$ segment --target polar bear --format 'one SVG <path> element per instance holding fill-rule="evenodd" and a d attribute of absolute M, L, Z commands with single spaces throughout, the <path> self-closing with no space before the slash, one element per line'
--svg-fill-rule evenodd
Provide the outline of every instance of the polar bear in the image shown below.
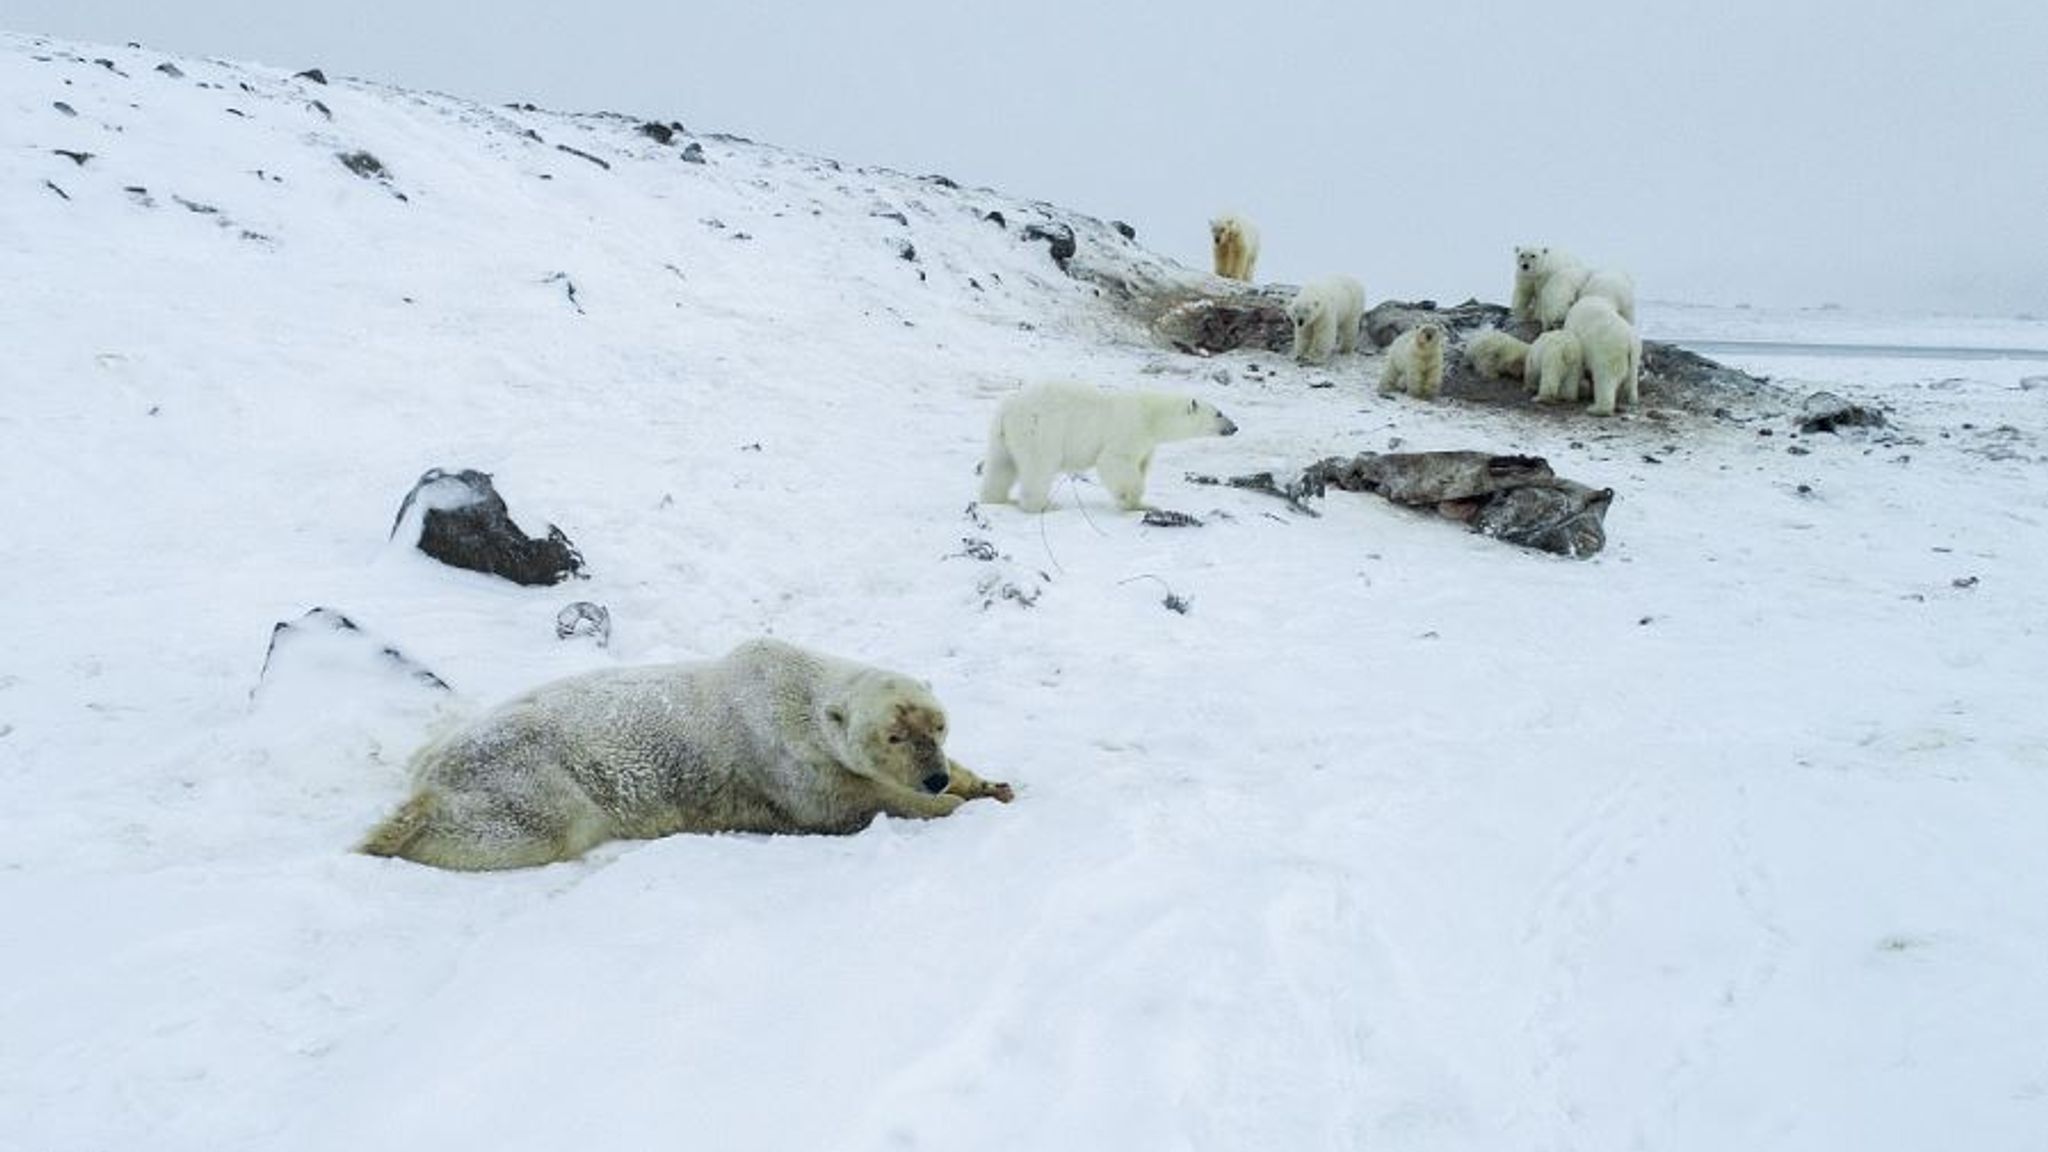
<path fill-rule="evenodd" d="M 1635 289 L 1632 277 L 1628 273 L 1615 270 L 1599 269 L 1591 272 L 1579 290 L 1579 299 L 1590 297 L 1605 298 L 1611 302 L 1620 316 L 1632 326 L 1636 323 Z"/>
<path fill-rule="evenodd" d="M 1528 353 L 1525 380 L 1535 386 L 1537 401 L 1542 403 L 1561 402 L 1575 402 L 1579 397 L 1583 370 L 1583 352 L 1577 336 L 1567 329 L 1554 329 L 1539 336 L 1531 345 Z"/>
<path fill-rule="evenodd" d="M 1524 378 L 1530 345 L 1521 340 L 1492 328 L 1488 328 L 1475 333 L 1467 343 L 1465 350 L 1466 361 L 1483 379 L 1510 377 L 1519 380 Z"/>
<path fill-rule="evenodd" d="M 1637 406 L 1641 360 L 1641 343 L 1634 330 L 1607 298 L 1594 296 L 1584 298 L 1573 304 L 1565 319 L 1564 329 L 1576 336 L 1582 347 L 1586 374 L 1592 378 L 1593 400 L 1587 411 L 1595 415 L 1613 415 L 1618 397 L 1631 406 Z"/>
<path fill-rule="evenodd" d="M 880 814 L 909 818 L 940 818 L 969 798 L 1012 799 L 1010 786 L 982 780 L 944 754 L 947 715 L 923 683 L 901 675 L 764 639 L 743 644 L 716 661 L 599 670 L 542 685 L 429 744 L 414 756 L 415 790 L 409 799 L 360 844 L 361 852 L 461 870 L 517 868 L 570 859 L 607 840 L 654 838 L 682 832 L 852 833 Z"/>
<path fill-rule="evenodd" d="M 1005 400 L 992 419 L 979 499 L 986 504 L 1005 503 L 1016 486 L 1018 507 L 1032 513 L 1047 508 L 1051 486 L 1057 475 L 1094 469 L 1125 511 L 1141 509 L 1149 465 L 1156 445 L 1169 441 L 1236 434 L 1237 426 L 1211 404 L 1184 395 L 1148 391 L 1110 392 L 1077 382 L 1057 381 L 1037 384 Z"/>
<path fill-rule="evenodd" d="M 1225 214 L 1210 220 L 1214 271 L 1216 276 L 1250 282 L 1259 253 L 1259 233 L 1249 220 L 1235 214 Z"/>
<path fill-rule="evenodd" d="M 1357 279 L 1342 275 L 1332 275 L 1303 285 L 1289 303 L 1287 313 L 1294 326 L 1293 357 L 1302 364 L 1321 364 L 1326 362 L 1333 348 L 1347 354 L 1355 351 L 1364 307 L 1364 288 Z"/>
<path fill-rule="evenodd" d="M 1510 307 L 1510 319 L 1518 322 L 1534 320 L 1536 297 L 1543 281 L 1543 262 L 1551 251 L 1548 247 L 1519 246 L 1514 249 L 1515 271 Z"/>
<path fill-rule="evenodd" d="M 1553 250 L 1540 263 L 1540 281 L 1533 308 L 1534 317 L 1544 331 L 1560 327 L 1571 306 L 1576 302 L 1592 273 L 1590 269 L 1557 250 Z"/>
<path fill-rule="evenodd" d="M 1435 323 L 1423 323 L 1401 334 L 1388 348 L 1379 384 L 1379 392 L 1384 395 L 1405 389 L 1415 397 L 1429 399 L 1437 395 L 1443 377 L 1443 328 Z"/>

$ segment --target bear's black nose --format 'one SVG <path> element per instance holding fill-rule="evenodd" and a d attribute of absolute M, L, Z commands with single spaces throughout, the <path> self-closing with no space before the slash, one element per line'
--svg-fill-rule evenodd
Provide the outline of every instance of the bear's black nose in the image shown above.
<path fill-rule="evenodd" d="M 1223 420 L 1223 426 L 1220 432 L 1221 436 L 1228 436 L 1236 434 L 1238 430 L 1238 426 L 1226 417 Z"/>
<path fill-rule="evenodd" d="M 949 784 L 949 774 L 942 772 L 928 774 L 923 780 L 922 784 L 928 792 L 935 794 L 943 792 Z"/>

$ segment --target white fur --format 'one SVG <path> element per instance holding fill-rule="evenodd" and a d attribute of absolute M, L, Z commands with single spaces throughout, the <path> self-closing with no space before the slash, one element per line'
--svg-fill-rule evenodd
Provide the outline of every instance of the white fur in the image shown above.
<path fill-rule="evenodd" d="M 1586 372 L 1593 381 L 1593 401 L 1587 412 L 1597 415 L 1612 415 L 1618 398 L 1633 407 L 1637 405 L 1641 358 L 1641 343 L 1634 330 L 1621 316 L 1611 301 L 1603 297 L 1587 297 L 1574 304 L 1565 318 L 1564 328 L 1577 337 L 1583 348 Z"/>
<path fill-rule="evenodd" d="M 1537 402 L 1576 402 L 1579 397 L 1583 372 L 1583 351 L 1577 336 L 1566 329 L 1556 329 L 1540 335 L 1531 345 L 1528 353 L 1525 380 L 1535 385 Z"/>
<path fill-rule="evenodd" d="M 1530 345 L 1519 339 L 1490 327 L 1475 333 L 1467 343 L 1464 354 L 1469 365 L 1483 378 L 1490 379 L 1509 377 L 1520 380 L 1525 377 Z"/>
<path fill-rule="evenodd" d="M 1536 298 L 1545 274 L 1545 262 L 1552 250 L 1548 247 L 1518 246 L 1515 250 L 1515 273 L 1510 308 L 1510 318 L 1515 321 L 1529 321 L 1535 318 Z"/>
<path fill-rule="evenodd" d="M 1436 397 L 1442 383 L 1444 335 L 1443 329 L 1435 323 L 1423 323 L 1401 334 L 1388 348 L 1379 385 L 1382 394 L 1405 390 L 1415 397 L 1427 399 Z"/>
<path fill-rule="evenodd" d="M 1258 230 L 1250 221 L 1239 215 L 1226 213 L 1211 220 L 1213 268 L 1216 276 L 1248 282 L 1252 280 L 1260 246 Z"/>
<path fill-rule="evenodd" d="M 1294 327 L 1293 355 L 1298 362 L 1320 364 L 1326 362 L 1333 348 L 1347 355 L 1356 349 L 1365 296 L 1363 286 L 1354 277 L 1333 275 L 1303 284 L 1286 309 Z"/>
<path fill-rule="evenodd" d="M 1210 404 L 1184 395 L 1151 391 L 1111 392 L 1074 382 L 1049 382 L 1030 387 L 1002 403 L 991 424 L 979 500 L 988 504 L 1007 502 L 1015 485 L 1018 506 L 1029 513 L 1046 509 L 1052 484 L 1059 474 L 1093 469 L 1125 510 L 1141 509 L 1148 470 L 1155 447 L 1161 442 L 1236 433 L 1236 425 Z"/>
<path fill-rule="evenodd" d="M 605 669 L 549 683 L 519 696 L 422 749 L 414 758 L 415 792 L 361 847 L 364 852 L 457 869 L 514 868 L 574 858 L 605 840 L 717 831 L 844 833 L 860 830 L 878 814 L 923 818 L 944 816 L 972 795 L 1009 799 L 1009 788 L 980 780 L 944 756 L 945 713 L 926 687 L 915 679 L 769 640 L 756 640 L 715 661 Z"/>
<path fill-rule="evenodd" d="M 1635 289 L 1632 277 L 1628 273 L 1616 270 L 1599 269 L 1592 272 L 1580 289 L 1579 298 L 1597 297 L 1609 300 L 1623 319 L 1633 326 L 1636 322 Z"/>
<path fill-rule="evenodd" d="M 1534 316 L 1544 330 L 1559 327 L 1591 275 L 1591 271 L 1570 258 L 1555 254 L 1545 261 L 1534 305 Z"/>

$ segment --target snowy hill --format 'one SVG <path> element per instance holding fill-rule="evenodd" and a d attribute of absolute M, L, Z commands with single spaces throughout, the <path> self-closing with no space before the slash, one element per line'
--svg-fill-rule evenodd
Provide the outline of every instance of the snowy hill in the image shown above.
<path fill-rule="evenodd" d="M 0 35 L 0 242 L 10 274 L 0 447 L 9 579 L 0 667 L 0 1149 L 747 1148 L 2033 1149 L 2048 1130 L 2048 748 L 2036 697 L 2048 677 L 2044 369 L 2023 359 L 1758 361 L 1753 367 L 1888 408 L 1888 431 L 1797 437 L 1780 417 L 1653 410 L 1613 419 L 1376 397 L 1370 357 L 1311 372 L 1261 352 L 1196 359 L 1161 345 L 1104 284 L 1204 282 L 1092 217 L 987 191 L 836 162 L 632 117 L 493 107 L 336 77 Z M 928 678 L 953 715 L 952 754 L 1019 794 L 930 824 L 883 821 L 852 838 L 671 837 L 519 874 L 454 875 L 348 851 L 405 792 L 404 758 L 434 725 L 557 675 L 613 664 L 708 657 L 763 632 Z M 1149 495 L 1206 526 L 1148 528 L 1087 480 L 1059 486 L 1051 514 L 968 508 L 992 405 L 1022 380 L 1063 375 L 1201 394 L 1244 432 L 1162 448 Z M 1266 496 L 1182 479 L 1275 470 L 1391 445 L 1542 454 L 1565 476 L 1616 490 L 1605 553 L 1581 562 L 1521 551 L 1367 497 L 1333 492 L 1308 520 Z M 433 466 L 488 470 L 527 529 L 559 524 L 588 559 L 590 579 L 538 590 L 438 566 L 386 532 L 413 479 Z M 368 644 L 263 666 L 270 629 L 322 605 L 348 614 Z M 554 637 L 555 614 L 576 599 L 610 608 L 612 646 Z M 1036 223 L 1075 231 L 1074 276 L 1024 231 Z M 432 670 L 453 692 L 390 673 L 383 645 Z"/>

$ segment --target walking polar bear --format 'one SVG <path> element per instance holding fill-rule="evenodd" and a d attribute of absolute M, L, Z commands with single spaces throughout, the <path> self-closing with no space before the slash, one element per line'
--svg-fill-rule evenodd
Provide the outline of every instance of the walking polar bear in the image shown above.
<path fill-rule="evenodd" d="M 1437 394 L 1442 383 L 1444 331 L 1437 323 L 1423 323 L 1401 334 L 1388 348 L 1378 390 L 1382 395 L 1404 390 L 1418 398 L 1433 399 Z"/>
<path fill-rule="evenodd" d="M 1010 786 L 982 780 L 945 755 L 946 713 L 923 683 L 904 676 L 765 639 L 745 643 L 716 661 L 603 670 L 552 682 L 516 698 L 423 748 L 414 758 L 415 790 L 359 847 L 362 852 L 459 870 L 507 869 L 572 859 L 606 840 L 651 838 L 686 832 L 852 833 L 880 814 L 909 818 L 940 818 L 971 798 L 1012 799 Z"/>
<path fill-rule="evenodd" d="M 1236 214 L 1224 214 L 1211 220 L 1213 268 L 1216 276 L 1243 281 L 1251 281 L 1259 252 L 1259 233 L 1251 222 Z"/>
<path fill-rule="evenodd" d="M 1357 279 L 1342 275 L 1332 275 L 1303 285 L 1288 304 L 1287 313 L 1294 326 L 1293 357 L 1302 364 L 1321 364 L 1327 361 L 1333 349 L 1346 354 L 1355 351 L 1364 310 L 1365 289 Z"/>
<path fill-rule="evenodd" d="M 1125 511 L 1141 509 L 1150 462 L 1158 443 L 1202 437 L 1234 435 L 1238 426 L 1211 404 L 1183 395 L 1154 391 L 1111 392 L 1075 382 L 1057 381 L 1035 385 L 1004 401 L 991 423 L 979 499 L 986 504 L 1006 503 L 1015 487 L 1018 506 L 1026 512 L 1041 512 L 1048 506 L 1051 487 L 1058 475 L 1094 469 Z"/>

